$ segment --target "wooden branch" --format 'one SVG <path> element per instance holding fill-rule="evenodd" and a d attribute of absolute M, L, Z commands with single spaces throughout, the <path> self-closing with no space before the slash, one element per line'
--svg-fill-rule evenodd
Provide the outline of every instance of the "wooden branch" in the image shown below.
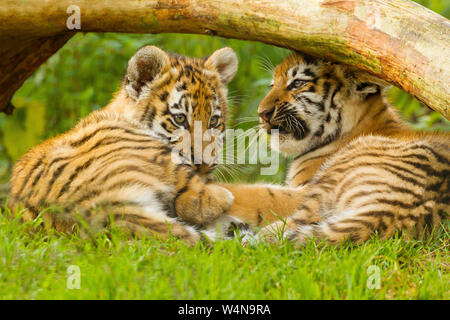
<path fill-rule="evenodd" d="M 39 0 L 2 0 L 0 7 L 0 110 L 4 110 L 14 93 L 32 72 L 71 37 L 73 32 L 67 30 L 66 19 L 71 15 L 65 12 L 70 5 L 78 5 L 81 10 L 81 31 L 94 32 L 160 33 L 165 32 L 206 34 L 248 40 L 254 40 L 301 51 L 352 65 L 370 72 L 405 90 L 450 120 L 450 23 L 447 19 L 419 5 L 407 0 L 178 0 Z"/>
<path fill-rule="evenodd" d="M 74 32 L 50 37 L 32 39 L 24 39 L 6 52 L 1 54 L 0 69 L 0 110 L 8 114 L 12 114 L 14 110 L 14 106 L 10 103 L 14 94 L 21 86 L 26 79 L 43 63 L 70 39 Z M 2 42 L 0 37 L 0 44 Z"/>

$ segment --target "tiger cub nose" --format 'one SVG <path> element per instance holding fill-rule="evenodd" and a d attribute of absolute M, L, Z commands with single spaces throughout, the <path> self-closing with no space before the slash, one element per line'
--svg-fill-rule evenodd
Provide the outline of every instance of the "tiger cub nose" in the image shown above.
<path fill-rule="evenodd" d="M 272 108 L 272 109 L 261 111 L 263 112 L 259 112 L 259 117 L 265 121 L 265 122 L 269 122 L 274 113 L 275 108 Z"/>

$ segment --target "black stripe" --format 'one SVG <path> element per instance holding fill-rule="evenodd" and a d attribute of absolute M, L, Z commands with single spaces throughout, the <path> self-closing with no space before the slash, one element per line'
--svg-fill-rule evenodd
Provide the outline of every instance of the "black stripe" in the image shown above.
<path fill-rule="evenodd" d="M 335 140 L 340 134 L 341 130 L 341 126 L 337 126 L 339 127 L 332 133 L 325 137 L 322 141 L 305 152 L 295 157 L 294 160 L 296 160 L 304 156 L 321 148 L 327 145 Z"/>
<path fill-rule="evenodd" d="M 337 192 L 336 199 L 340 199 L 347 190 L 352 190 L 351 188 L 354 184 L 361 185 L 365 183 L 365 179 L 363 182 L 359 179 L 366 178 L 380 178 L 379 174 L 369 173 L 365 174 L 366 173 L 360 174 L 359 174 L 355 176 L 350 176 L 348 175 L 342 179 L 339 189 L 339 192 Z"/>
<path fill-rule="evenodd" d="M 383 186 L 388 188 L 388 190 L 363 191 L 353 194 L 348 198 L 345 201 L 346 204 L 350 204 L 353 200 L 354 199 L 360 197 L 360 196 L 373 195 L 377 193 L 388 193 L 393 191 L 398 193 L 412 195 L 416 200 L 420 200 L 424 197 L 423 196 L 413 192 L 412 190 L 406 188 L 394 186 L 385 182 L 373 181 L 366 181 L 362 182 L 356 181 L 354 182 L 359 185 L 370 186 Z"/>
<path fill-rule="evenodd" d="M 80 146 L 91 139 L 92 138 L 99 133 L 105 131 L 122 130 L 123 128 L 121 127 L 113 126 L 111 127 L 104 127 L 96 128 L 94 131 L 80 139 L 72 142 L 69 144 L 73 147 L 78 147 Z"/>
<path fill-rule="evenodd" d="M 322 103 L 323 107 L 324 106 L 326 101 L 328 100 L 331 87 L 331 86 L 330 82 L 326 81 L 324 81 L 323 86 Z M 322 109 L 321 111 L 323 111 Z"/>
<path fill-rule="evenodd" d="M 423 201 L 415 201 L 412 203 L 406 203 L 402 201 L 398 200 L 394 200 L 383 198 L 374 198 L 376 199 L 371 199 L 373 205 L 374 204 L 385 204 L 396 207 L 399 207 L 403 209 L 413 209 L 421 205 Z M 366 204 L 362 205 L 365 206 Z"/>
<path fill-rule="evenodd" d="M 111 179 L 121 174 L 125 173 L 129 173 L 136 172 L 142 174 L 145 178 L 145 176 L 149 176 L 149 171 L 145 170 L 140 166 L 126 164 L 126 165 L 115 168 L 112 172 L 106 172 L 106 175 L 100 180 L 100 184 L 102 184 Z M 153 185 L 147 182 L 146 183 L 149 187 Z"/>
<path fill-rule="evenodd" d="M 257 224 L 260 225 L 263 220 L 263 217 L 261 212 L 259 208 L 257 211 Z"/>
<path fill-rule="evenodd" d="M 150 105 L 147 105 L 144 112 L 141 117 L 140 122 L 146 124 L 148 128 L 152 128 L 153 124 L 153 122 L 156 112 L 154 107 Z"/>
<path fill-rule="evenodd" d="M 161 101 L 161 102 L 165 102 L 167 100 L 169 93 L 166 91 L 164 92 L 163 93 L 159 95 L 159 97 Z"/>
<path fill-rule="evenodd" d="M 331 96 L 330 103 L 330 108 L 332 109 L 336 109 L 337 107 L 336 103 L 335 103 L 334 99 L 336 95 L 341 89 L 341 84 L 338 84 L 333 92 Z"/>
<path fill-rule="evenodd" d="M 311 70 L 310 68 L 306 68 L 303 70 L 303 74 L 307 76 L 311 76 L 309 77 L 315 78 L 316 76 Z"/>
<path fill-rule="evenodd" d="M 302 53 L 301 56 L 304 62 L 309 65 L 311 64 L 313 65 L 317 65 L 318 63 L 316 59 L 315 57 L 314 59 L 314 57 L 304 53 Z"/>
<path fill-rule="evenodd" d="M 59 192 L 57 196 L 57 199 L 59 199 L 68 189 L 73 180 L 78 176 L 80 172 L 86 170 L 92 163 L 94 159 L 92 158 L 83 164 L 78 166 L 66 182 L 62 187 Z"/>
<path fill-rule="evenodd" d="M 386 217 L 392 220 L 393 219 L 395 218 L 395 214 L 391 211 L 383 210 L 371 210 L 373 211 L 368 211 L 357 214 L 359 216 L 378 217 L 380 218 L 385 217 Z"/>
<path fill-rule="evenodd" d="M 311 208 L 310 209 L 307 205 L 304 204 L 300 205 L 297 209 L 297 211 L 306 210 L 304 211 L 310 212 L 312 211 Z"/>
<path fill-rule="evenodd" d="M 438 162 L 448 165 L 450 164 L 450 161 L 430 147 L 425 145 L 417 145 L 409 147 L 411 149 L 425 149 L 427 150 L 436 158 Z"/>
<path fill-rule="evenodd" d="M 435 170 L 430 166 L 426 164 L 419 163 L 405 160 L 402 160 L 402 163 L 405 163 L 414 167 L 419 170 L 423 171 L 424 172 L 428 175 L 430 176 L 441 177 L 445 177 L 450 175 L 450 170 L 446 170 L 438 171 Z"/>
<path fill-rule="evenodd" d="M 45 168 L 43 166 L 41 169 L 36 175 L 31 185 L 31 188 L 35 187 L 35 186 L 40 179 L 43 173 Z"/>
<path fill-rule="evenodd" d="M 143 113 L 140 118 L 140 122 L 144 122 L 144 121 L 147 117 L 147 115 L 150 109 L 150 105 L 148 103 L 145 108 Z"/>
<path fill-rule="evenodd" d="M 371 222 L 369 221 L 352 218 L 349 218 L 339 221 L 339 223 L 351 223 L 360 224 L 370 229 L 371 230 L 375 230 L 375 225 Z"/>
<path fill-rule="evenodd" d="M 390 166 L 380 166 L 380 168 L 384 170 L 389 172 L 394 175 L 398 178 L 402 180 L 410 183 L 416 186 L 418 186 L 422 188 L 424 188 L 424 184 L 423 184 L 416 179 L 409 177 L 406 176 L 401 174 L 397 171 L 391 169 Z"/>
<path fill-rule="evenodd" d="M 359 228 L 353 227 L 339 228 L 333 224 L 329 224 L 328 227 L 334 232 L 341 233 L 345 233 L 356 232 L 362 230 Z"/>
<path fill-rule="evenodd" d="M 149 138 L 149 136 L 145 134 L 136 132 L 127 128 L 126 128 L 119 126 L 110 126 L 108 127 L 104 127 L 98 128 L 89 134 L 85 136 L 81 139 L 76 141 L 71 142 L 70 146 L 74 147 L 78 147 L 82 145 L 87 142 L 94 137 L 99 133 L 105 131 L 109 131 L 120 130 L 125 132 L 126 133 L 136 136 L 140 136 Z"/>
<path fill-rule="evenodd" d="M 107 168 L 111 166 L 114 163 L 120 160 L 130 160 L 134 162 L 132 163 L 136 163 L 135 159 L 138 159 L 152 165 L 155 165 L 155 159 L 157 159 L 164 151 L 163 151 L 158 154 L 155 154 L 152 159 L 145 157 L 143 157 L 139 155 L 123 155 L 127 158 L 125 159 L 119 159 L 116 157 L 111 158 L 107 163 L 103 164 L 102 163 L 102 167 Z M 91 183 L 95 181 L 104 171 L 104 170 L 94 176 L 90 181 Z M 146 175 L 150 172 L 144 171 L 140 170 L 140 172 Z M 117 172 L 121 167 L 114 169 Z M 97 160 L 102 157 L 98 157 L 94 160 Z M 136 168 L 142 168 L 142 166 L 138 167 Z M 107 153 L 111 155 L 111 152 Z M 110 176 L 106 178 L 110 178 L 112 176 Z M 101 182 L 105 182 L 104 180 Z"/>
<path fill-rule="evenodd" d="M 96 208 L 101 207 L 117 207 L 134 206 L 138 207 L 142 206 L 138 203 L 130 200 L 125 200 L 127 201 L 104 201 L 97 203 L 96 204 Z M 121 215 L 135 215 L 133 214 L 120 214 Z M 113 214 L 115 215 L 113 216 L 119 216 L 119 214 Z M 142 218 L 144 217 L 138 216 L 136 216 Z"/>
<path fill-rule="evenodd" d="M 357 91 L 361 91 L 366 88 L 369 87 L 375 86 L 375 84 L 374 83 L 362 82 L 358 84 L 357 83 L 356 89 Z"/>
<path fill-rule="evenodd" d="M 47 189 L 45 193 L 44 192 L 44 196 L 48 196 L 51 191 L 55 181 L 63 172 L 66 167 L 69 163 L 70 162 L 66 162 L 56 169 L 53 172 L 52 178 L 50 180 L 47 186 Z"/>
<path fill-rule="evenodd" d="M 172 149 L 167 146 L 164 145 L 160 146 L 122 146 L 118 148 L 110 150 L 94 158 L 97 160 L 114 153 L 125 150 L 129 151 L 144 150 L 159 150 L 166 153 L 170 152 Z M 129 157 L 133 157 L 137 155 L 132 154 L 134 155 L 128 155 Z"/>
<path fill-rule="evenodd" d="M 387 111 L 388 108 L 386 104 L 384 104 L 382 108 L 374 115 L 371 117 L 375 119 L 377 118 L 383 113 L 386 111 Z"/>
<path fill-rule="evenodd" d="M 368 195 L 372 195 L 373 193 L 373 191 L 360 191 L 356 193 L 351 195 L 349 198 L 345 199 L 345 205 L 348 205 L 352 203 L 355 199 L 363 197 Z M 364 185 L 365 186 L 366 186 L 365 182 Z M 340 203 L 339 199 L 338 200 Z"/>
<path fill-rule="evenodd" d="M 296 177 L 310 167 L 305 167 L 300 169 L 292 176 L 291 180 L 294 180 Z"/>
<path fill-rule="evenodd" d="M 120 154 L 116 156 L 111 158 L 107 162 L 99 164 L 100 169 L 109 167 L 113 163 L 123 158 L 124 156 L 128 161 L 131 156 L 133 160 L 138 159 L 147 163 L 154 164 L 154 161 L 158 155 L 158 154 L 151 158 L 144 157 L 140 155 L 134 154 L 131 155 L 127 154 Z M 76 194 L 81 188 L 91 184 L 105 171 L 101 170 L 92 177 L 85 183 L 79 184 L 69 196 L 69 198 Z M 118 148 L 110 151 L 94 159 L 99 160 L 105 156 L 113 153 L 127 149 L 135 150 L 140 148 L 132 147 L 125 147 Z M 121 157 L 120 159 L 117 157 Z"/>
<path fill-rule="evenodd" d="M 305 225 L 309 223 L 309 221 L 304 219 L 296 218 L 292 218 L 292 222 L 297 225 L 302 226 L 300 225 Z"/>
<path fill-rule="evenodd" d="M 370 156 L 376 157 L 377 159 L 384 158 L 389 158 L 393 160 L 403 161 L 405 159 L 415 158 L 419 160 L 430 161 L 426 156 L 419 154 L 410 154 L 392 155 L 384 153 L 376 153 L 371 151 L 367 151 L 369 152 L 365 152 L 356 154 L 353 153 L 348 156 L 339 158 L 341 163 L 346 163 L 351 162 L 356 159 L 363 157 Z"/>
<path fill-rule="evenodd" d="M 444 182 L 443 180 L 440 180 L 435 183 L 429 184 L 427 185 L 425 190 L 428 191 L 436 192 L 440 191 L 441 187 L 442 187 Z M 446 190 L 448 193 L 449 189 L 449 188 L 447 188 Z"/>
<path fill-rule="evenodd" d="M 128 142 L 139 143 L 143 142 L 154 143 L 161 143 L 153 138 L 146 135 L 138 135 L 146 137 L 146 139 L 129 139 L 131 138 L 112 136 L 113 137 L 108 136 L 100 140 L 98 140 L 96 144 L 87 150 L 82 152 L 77 153 L 72 156 L 61 157 L 55 158 L 47 165 L 50 167 L 54 164 L 61 161 L 73 159 L 81 156 L 87 154 L 97 148 L 101 146 L 105 146 L 121 142 Z M 161 148 L 167 148 L 167 146 L 158 146 L 150 147 L 150 146 L 146 148 L 150 148 L 156 149 Z"/>
<path fill-rule="evenodd" d="M 324 124 L 321 124 L 318 130 L 314 133 L 314 137 L 318 137 L 319 138 L 323 135 L 324 131 Z"/>
<path fill-rule="evenodd" d="M 301 96 L 301 95 L 297 98 L 307 104 L 313 105 L 319 108 L 320 111 L 324 111 L 324 106 L 323 101 L 317 102 L 316 102 L 305 96 Z"/>
<path fill-rule="evenodd" d="M 181 195 L 186 192 L 189 188 L 189 185 L 194 176 L 196 176 L 196 172 L 192 171 L 189 171 L 187 176 L 186 179 L 186 183 L 179 189 L 178 190 L 175 196 L 174 202 L 180 195 Z M 186 168 L 186 166 L 182 165 L 177 166 Z"/>
<path fill-rule="evenodd" d="M 429 228 L 428 229 L 430 232 L 433 228 L 433 214 L 431 213 L 429 213 L 424 216 L 424 217 L 425 228 Z"/>
<path fill-rule="evenodd" d="M 415 222 L 417 222 L 419 220 L 420 216 L 416 216 L 411 214 L 406 214 L 408 215 L 402 215 L 398 217 L 398 220 L 402 221 L 405 220 L 411 220 Z"/>
<path fill-rule="evenodd" d="M 423 179 L 426 179 L 426 176 L 420 175 L 418 173 L 391 163 L 381 162 L 359 162 L 355 163 L 350 166 L 348 166 L 348 164 L 344 162 L 343 165 L 347 165 L 347 167 L 333 167 L 333 172 L 342 173 L 349 172 L 347 171 L 358 169 L 362 167 L 369 167 L 386 170 L 398 176 L 400 173 L 396 171 L 394 171 L 390 168 L 393 168 L 401 172 L 407 173 L 413 176 L 417 177 L 417 176 Z M 412 179 L 416 181 L 418 180 Z"/>
<path fill-rule="evenodd" d="M 23 191 L 29 180 L 33 174 L 42 163 L 43 163 L 42 158 L 38 160 L 28 173 L 26 177 L 18 190 L 18 193 L 14 194 L 15 197 L 16 195 L 19 199 L 21 196 Z"/>
<path fill-rule="evenodd" d="M 303 164 L 308 161 L 315 160 L 320 158 L 324 158 L 334 155 L 330 153 L 325 153 L 327 154 L 322 154 L 308 158 L 309 159 L 305 159 L 300 162 L 300 164 Z"/>
<path fill-rule="evenodd" d="M 302 93 L 315 93 L 316 91 L 316 89 L 314 85 L 310 85 L 310 87 L 308 89 L 304 90 L 302 90 Z"/>
<path fill-rule="evenodd" d="M 174 201 L 176 201 L 178 197 L 182 195 L 183 194 L 189 190 L 187 189 L 189 189 L 187 184 L 181 188 L 177 193 L 175 196 Z"/>

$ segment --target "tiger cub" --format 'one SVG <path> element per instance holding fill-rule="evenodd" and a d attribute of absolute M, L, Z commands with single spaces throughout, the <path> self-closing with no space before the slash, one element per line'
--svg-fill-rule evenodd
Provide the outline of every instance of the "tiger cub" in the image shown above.
<path fill-rule="evenodd" d="M 135 233 L 151 233 L 166 239 L 171 234 L 192 244 L 197 242 L 202 234 L 189 224 L 199 225 L 205 229 L 227 210 L 232 203 L 233 195 L 225 188 L 209 183 L 207 175 L 214 167 L 214 161 L 200 163 L 173 161 L 174 149 L 180 139 L 174 132 L 182 128 L 193 135 L 193 121 L 199 121 L 203 132 L 212 127 L 220 133 L 224 133 L 227 108 L 227 86 L 237 71 L 238 58 L 231 48 L 222 48 L 203 60 L 168 54 L 155 46 L 147 46 L 140 49 L 129 61 L 127 71 L 120 90 L 109 104 L 101 110 L 93 112 L 81 121 L 71 130 L 33 148 L 16 163 L 11 180 L 11 205 L 24 204 L 27 219 L 33 219 L 42 211 L 46 227 L 53 227 L 62 232 L 72 231 L 77 225 L 80 217 L 93 229 L 104 229 L 113 218 L 115 224 Z"/>
<path fill-rule="evenodd" d="M 281 214 L 288 217 L 285 222 L 279 221 L 268 226 L 260 232 L 257 239 L 273 241 L 276 233 L 284 230 L 284 236 L 293 242 L 302 243 L 309 238 L 315 237 L 333 243 L 349 240 L 360 243 L 366 240 L 376 231 L 382 239 L 392 236 L 396 230 L 411 236 L 428 235 L 446 219 L 450 210 L 450 135 L 445 133 L 413 132 L 400 119 L 392 107 L 386 102 L 383 91 L 387 83 L 358 69 L 293 52 L 275 69 L 270 91 L 258 107 L 261 125 L 267 130 L 278 129 L 280 134 L 279 150 L 293 157 L 286 182 L 289 187 L 298 188 L 302 193 L 297 195 L 302 203 L 291 216 L 287 211 Z M 262 193 L 261 198 L 268 196 Z"/>

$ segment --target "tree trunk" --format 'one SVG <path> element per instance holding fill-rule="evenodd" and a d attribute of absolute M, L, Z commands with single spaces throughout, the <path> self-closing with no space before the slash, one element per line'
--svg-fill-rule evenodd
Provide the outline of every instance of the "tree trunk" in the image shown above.
<path fill-rule="evenodd" d="M 192 33 L 213 35 L 248 40 L 254 40 L 301 51 L 358 67 L 374 74 L 405 90 L 433 109 L 450 119 L 449 101 L 450 97 L 450 22 L 443 17 L 413 2 L 403 0 L 206 0 L 38 0 L 0 0 L 0 110 L 11 109 L 10 101 L 14 93 L 32 72 L 63 45 L 75 33 L 67 28 L 66 21 L 71 14 L 66 12 L 70 5 L 77 5 L 81 10 L 81 32 L 175 33 Z"/>

